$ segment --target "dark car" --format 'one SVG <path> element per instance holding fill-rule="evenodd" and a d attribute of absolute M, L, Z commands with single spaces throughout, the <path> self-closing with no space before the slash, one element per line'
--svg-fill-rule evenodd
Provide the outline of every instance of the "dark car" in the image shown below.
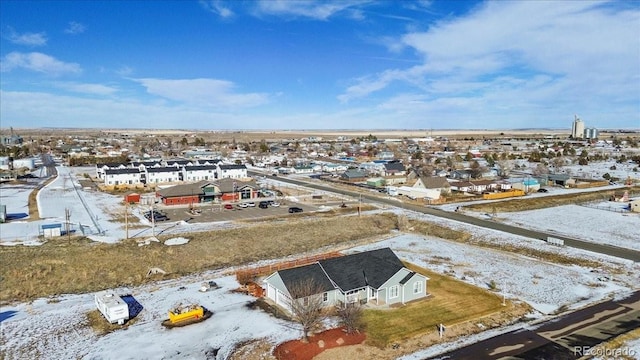
<path fill-rule="evenodd" d="M 288 210 L 289 213 L 294 213 L 303 212 L 303 209 L 298 207 L 290 207 Z"/>
<path fill-rule="evenodd" d="M 542 193 L 547 193 L 548 191 L 547 189 L 541 188 L 537 190 L 537 192 Z"/>
<path fill-rule="evenodd" d="M 269 207 L 269 202 L 265 201 L 261 201 L 258 206 L 260 208 L 261 208 L 265 209 Z"/>

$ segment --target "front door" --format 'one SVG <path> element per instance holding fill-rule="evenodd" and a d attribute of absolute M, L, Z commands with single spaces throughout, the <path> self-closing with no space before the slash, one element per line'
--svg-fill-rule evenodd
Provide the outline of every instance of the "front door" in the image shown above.
<path fill-rule="evenodd" d="M 369 299 L 376 299 L 377 297 L 377 290 L 373 288 L 369 288 Z"/>

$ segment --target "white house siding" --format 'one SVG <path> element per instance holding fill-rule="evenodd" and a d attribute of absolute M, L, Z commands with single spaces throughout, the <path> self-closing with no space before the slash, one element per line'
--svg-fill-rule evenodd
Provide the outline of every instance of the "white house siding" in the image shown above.
<path fill-rule="evenodd" d="M 104 184 L 107 185 L 124 185 L 122 184 L 133 185 L 140 184 L 140 174 L 135 173 L 133 174 L 113 174 L 105 175 L 105 180 Z"/>
<path fill-rule="evenodd" d="M 220 169 L 218 172 L 218 178 L 222 179 L 225 178 L 241 179 L 247 177 L 247 170 L 245 169 Z"/>
<path fill-rule="evenodd" d="M 215 180 L 215 170 L 210 169 L 206 170 L 189 170 L 187 166 L 183 171 L 183 175 L 184 181 L 190 182 L 194 182 L 204 180 Z"/>
<path fill-rule="evenodd" d="M 179 172 L 177 168 L 175 171 L 165 172 L 148 172 L 147 177 L 147 182 L 151 184 L 156 183 L 163 183 L 174 182 L 179 181 Z"/>
<path fill-rule="evenodd" d="M 428 189 L 416 188 L 407 186 L 403 186 L 398 188 L 399 194 L 404 195 L 411 197 L 418 198 L 424 198 L 439 199 L 441 195 L 440 191 L 436 189 Z"/>

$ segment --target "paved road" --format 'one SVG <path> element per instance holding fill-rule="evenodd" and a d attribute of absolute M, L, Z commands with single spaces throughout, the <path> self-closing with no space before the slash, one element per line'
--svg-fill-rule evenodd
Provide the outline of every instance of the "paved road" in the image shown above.
<path fill-rule="evenodd" d="M 432 359 L 488 360 L 499 359 L 521 359 L 532 360 L 536 359 L 559 360 L 578 359 L 585 355 L 589 348 L 634 329 L 640 327 L 640 290 L 626 299 L 606 301 L 559 317 L 528 329 L 522 329 L 510 332 L 431 358 Z"/>
<path fill-rule="evenodd" d="M 525 229 L 519 227 L 482 219 L 470 216 L 457 212 L 448 212 L 440 209 L 403 203 L 397 200 L 383 197 L 371 194 L 362 194 L 357 192 L 345 190 L 324 185 L 316 184 L 281 176 L 275 177 L 267 175 L 266 177 L 271 179 L 289 183 L 319 190 L 332 192 L 353 197 L 359 197 L 370 202 L 383 203 L 397 207 L 402 207 L 406 209 L 461 222 L 523 236 L 540 240 L 545 240 L 549 237 L 552 237 L 564 240 L 564 245 L 598 253 L 631 260 L 636 262 L 640 262 L 640 251 L 632 250 L 605 244 L 601 244 L 589 242 L 552 233 Z M 264 176 L 264 174 L 250 171 L 250 175 Z"/>

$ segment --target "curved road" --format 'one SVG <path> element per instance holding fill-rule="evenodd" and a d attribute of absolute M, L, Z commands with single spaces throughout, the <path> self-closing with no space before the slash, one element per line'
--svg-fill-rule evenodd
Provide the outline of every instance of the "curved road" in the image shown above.
<path fill-rule="evenodd" d="M 551 237 L 564 240 L 564 245 L 589 251 L 640 262 L 640 251 L 633 250 L 605 244 L 593 243 L 551 233 L 534 230 L 530 230 L 506 224 L 481 219 L 455 212 L 449 212 L 439 209 L 402 203 L 395 200 L 390 199 L 368 194 L 363 194 L 355 192 L 307 182 L 279 176 L 277 177 L 266 175 L 267 178 L 306 187 L 329 192 L 337 193 L 348 196 L 365 199 L 372 202 L 381 203 L 439 217 L 487 228 L 544 241 L 549 237 Z M 251 175 L 265 176 L 265 174 L 249 171 Z"/>

